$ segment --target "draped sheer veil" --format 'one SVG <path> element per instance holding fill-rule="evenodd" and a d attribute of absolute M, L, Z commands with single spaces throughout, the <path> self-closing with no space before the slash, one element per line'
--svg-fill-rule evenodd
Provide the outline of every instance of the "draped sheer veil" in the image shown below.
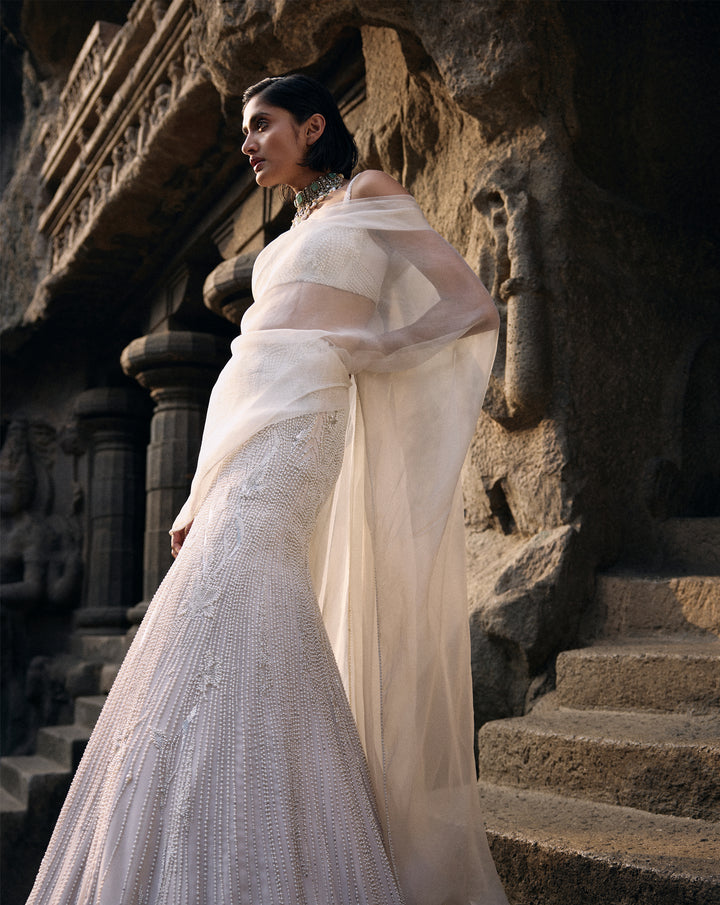
<path fill-rule="evenodd" d="M 246 314 L 231 359 L 213 391 L 197 472 L 189 499 L 173 525 L 173 531 L 189 524 L 226 456 L 264 425 L 307 411 L 349 406 L 345 455 L 340 475 L 316 525 L 310 565 L 318 600 L 369 765 L 388 850 L 402 887 L 411 905 L 505 905 L 506 901 L 489 853 L 477 791 L 473 749 L 473 723 L 463 515 L 460 471 L 479 416 L 498 338 L 482 284 L 461 257 L 427 223 L 416 203 L 406 195 L 328 203 L 265 248 L 257 259 L 253 281 L 254 304 Z M 266 364 L 278 345 L 302 345 L 307 352 L 302 364 L 285 368 L 278 357 L 278 378 L 261 396 L 243 396 L 243 372 Z M 319 364 L 330 355 L 334 365 Z"/>

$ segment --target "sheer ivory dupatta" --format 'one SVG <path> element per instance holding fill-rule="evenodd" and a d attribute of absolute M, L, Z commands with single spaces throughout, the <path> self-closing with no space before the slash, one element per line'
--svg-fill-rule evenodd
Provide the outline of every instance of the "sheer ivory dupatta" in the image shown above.
<path fill-rule="evenodd" d="M 387 355 L 359 351 L 345 356 L 354 375 L 345 459 L 339 480 L 317 527 L 313 555 L 313 572 L 320 605 L 368 760 L 388 847 L 409 905 L 505 905 L 506 901 L 489 852 L 478 797 L 473 751 L 473 722 L 464 533 L 460 472 L 479 415 L 496 347 L 495 330 L 460 337 L 478 320 L 478 281 L 458 254 L 430 229 L 414 203 L 405 198 L 350 202 L 346 216 L 359 229 L 366 229 L 388 252 L 389 261 L 373 327 L 377 335 L 402 337 Z"/>
<path fill-rule="evenodd" d="M 352 373 L 346 452 L 339 480 L 319 519 L 312 551 L 313 578 L 326 625 L 367 756 L 389 852 L 410 905 L 507 905 L 488 850 L 477 794 L 473 750 L 472 698 L 460 470 L 477 422 L 495 350 L 496 332 L 488 327 L 484 288 L 462 258 L 429 226 L 414 201 L 405 195 L 328 204 L 265 248 L 256 261 L 253 283 L 254 303 L 243 318 L 243 334 L 233 342 L 233 356 L 213 391 L 192 493 L 172 527 L 177 530 L 191 521 L 226 458 L 263 426 L 302 413 L 346 406 L 348 373 Z M 357 311 L 370 307 L 371 317 L 358 322 Z"/>

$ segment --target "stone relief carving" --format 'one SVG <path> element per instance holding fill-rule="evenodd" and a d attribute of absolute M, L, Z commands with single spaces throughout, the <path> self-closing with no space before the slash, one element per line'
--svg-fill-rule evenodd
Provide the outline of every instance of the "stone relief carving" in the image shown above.
<path fill-rule="evenodd" d="M 71 513 L 65 516 L 53 512 L 54 488 L 51 470 L 57 449 L 56 430 L 46 423 L 18 418 L 9 425 L 0 456 L 0 510 L 2 514 L 0 559 L 2 636 L 2 670 L 3 750 L 21 753 L 31 746 L 35 728 L 48 714 L 57 690 L 40 695 L 38 682 L 39 666 L 28 641 L 28 622 L 31 617 L 37 632 L 37 620 L 68 608 L 78 598 L 82 573 L 82 532 L 79 518 L 83 497 L 76 484 Z"/>
<path fill-rule="evenodd" d="M 157 128 L 169 108 L 172 97 L 172 88 L 170 84 L 166 83 L 161 83 L 155 87 L 155 98 L 151 108 L 149 117 L 152 127 Z"/>
<path fill-rule="evenodd" d="M 78 207 L 78 223 L 81 229 L 88 223 L 90 217 L 91 207 L 91 199 L 89 195 L 85 195 L 81 200 Z"/>
<path fill-rule="evenodd" d="M 173 99 L 177 98 L 182 90 L 185 74 L 184 66 L 180 59 L 175 59 L 168 65 L 168 76 L 170 80 L 171 88 L 171 95 Z"/>
<path fill-rule="evenodd" d="M 137 75 L 130 56 L 121 49 L 110 62 L 103 63 L 105 52 L 117 30 L 106 23 L 96 23 L 97 34 L 91 46 L 85 48 L 78 60 L 77 68 L 62 93 L 60 113 L 45 133 L 46 158 L 51 155 L 71 119 L 89 115 L 81 109 L 85 104 L 93 116 L 79 127 L 75 142 L 78 157 L 90 168 L 103 163 L 96 177 L 82 188 L 75 197 L 68 196 L 64 204 L 73 211 L 65 214 L 59 206 L 55 222 L 65 220 L 61 227 L 55 226 L 51 249 L 51 266 L 54 270 L 87 236 L 97 215 L 107 202 L 109 197 L 130 175 L 132 162 L 140 155 L 158 130 L 162 128 L 173 105 L 197 83 L 200 77 L 209 78 L 199 53 L 199 22 L 188 17 L 183 27 L 186 35 L 180 47 L 170 42 L 168 37 L 173 30 L 163 27 L 170 4 L 169 0 L 153 0 L 143 3 L 143 12 L 138 9 L 136 17 L 151 12 L 155 30 L 148 44 L 155 43 L 160 60 L 167 55 L 148 83 L 135 85 Z M 120 138 L 115 136 L 106 120 L 110 110 L 121 108 L 106 97 L 91 97 L 94 86 L 102 85 L 104 64 L 109 69 L 128 66 L 125 80 L 118 90 L 119 95 L 137 97 L 136 113 Z M 97 136 L 97 128 L 108 135 L 106 145 Z M 92 137 L 97 147 L 87 145 Z"/>
<path fill-rule="evenodd" d="M 154 0 L 152 7 L 152 12 L 153 22 L 156 29 L 159 27 L 168 9 L 170 4 L 169 0 Z"/>
<path fill-rule="evenodd" d="M 114 188 L 119 182 L 120 176 L 125 160 L 125 152 L 124 141 L 120 141 L 112 150 L 111 154 L 112 164 L 111 186 Z"/>
<path fill-rule="evenodd" d="M 54 491 L 51 470 L 56 448 L 56 432 L 49 424 L 18 419 L 10 423 L 0 456 L 0 510 L 3 516 L 0 562 L 2 578 L 2 603 L 4 608 L 27 612 L 38 607 L 53 609 L 66 606 L 78 590 L 81 570 L 79 512 L 82 507 L 82 493 L 76 488 L 72 511 L 68 517 L 52 514 Z"/>
<path fill-rule="evenodd" d="M 201 21 L 196 18 L 193 21 L 189 35 L 184 44 L 184 69 L 188 78 L 192 78 L 202 66 L 202 60 L 199 49 Z"/>
<path fill-rule="evenodd" d="M 112 165 L 107 164 L 100 168 L 98 172 L 97 182 L 99 186 L 100 194 L 99 193 L 100 203 L 103 203 L 106 199 L 112 184 Z"/>
<path fill-rule="evenodd" d="M 59 135 L 59 119 L 53 119 L 46 122 L 40 135 L 39 142 L 42 148 L 43 156 L 46 159 L 50 151 L 55 144 Z"/>
<path fill-rule="evenodd" d="M 90 185 L 89 196 L 91 204 L 91 215 L 92 215 L 101 202 L 102 190 L 100 179 L 98 178 Z"/>
<path fill-rule="evenodd" d="M 138 116 L 138 150 L 141 151 L 144 146 L 149 135 L 152 130 L 152 127 L 149 120 L 150 116 L 150 107 L 147 103 L 140 108 Z"/>
<path fill-rule="evenodd" d="M 123 137 L 110 153 L 111 164 L 107 164 L 100 169 L 97 177 L 90 185 L 87 193 L 81 198 L 66 225 L 54 239 L 52 254 L 53 267 L 57 265 L 65 254 L 72 250 L 85 228 L 104 205 L 110 192 L 121 183 L 128 167 L 141 151 L 155 130 L 160 127 L 173 102 L 190 80 L 186 69 L 178 59 L 170 64 L 168 71 L 170 83 L 164 82 L 156 86 L 153 101 L 149 100 L 139 111 L 137 124 L 128 127 L 125 131 Z"/>
<path fill-rule="evenodd" d="M 63 230 L 54 237 L 51 244 L 51 252 L 52 268 L 54 269 L 58 265 L 64 254 L 65 248 L 65 231 Z"/>
<path fill-rule="evenodd" d="M 108 44 L 100 32 L 89 50 L 80 68 L 73 79 L 66 86 L 60 98 L 63 119 L 67 122 L 78 108 L 84 101 L 88 90 L 101 78 L 103 71 L 103 56 Z"/>
<path fill-rule="evenodd" d="M 136 126 L 129 126 L 124 133 L 125 163 L 129 163 L 136 156 L 138 149 L 139 151 L 138 144 L 139 130 Z"/>
<path fill-rule="evenodd" d="M 485 256 L 482 263 L 483 277 L 505 316 L 495 371 L 496 377 L 488 395 L 486 409 L 493 418 L 508 427 L 523 427 L 542 418 L 550 391 L 550 351 L 548 343 L 546 321 L 546 292 L 543 281 L 541 259 L 533 244 L 534 227 L 532 213 L 532 197 L 523 187 L 483 175 L 481 187 L 474 196 L 474 204 L 485 218 L 494 241 L 494 254 Z"/>
<path fill-rule="evenodd" d="M 66 248 L 72 247 L 76 240 L 78 231 L 78 210 L 76 207 L 71 213 L 66 230 Z"/>

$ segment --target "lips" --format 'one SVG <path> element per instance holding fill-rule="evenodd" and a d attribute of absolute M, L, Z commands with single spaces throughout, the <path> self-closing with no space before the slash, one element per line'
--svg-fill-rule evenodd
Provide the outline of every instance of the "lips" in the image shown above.
<path fill-rule="evenodd" d="M 255 157 L 250 157 L 249 162 L 253 170 L 257 173 L 259 168 L 261 167 L 264 162 L 265 162 L 263 158 Z"/>

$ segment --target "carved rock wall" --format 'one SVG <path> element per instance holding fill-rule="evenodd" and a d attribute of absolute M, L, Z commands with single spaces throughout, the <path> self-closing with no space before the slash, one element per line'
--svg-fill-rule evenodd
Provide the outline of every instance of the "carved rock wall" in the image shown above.
<path fill-rule="evenodd" d="M 74 0 L 59 4 L 53 0 L 25 0 L 3 5 L 3 74 L 4 92 L 10 88 L 11 95 L 3 98 L 3 118 L 9 111 L 14 127 L 3 138 L 3 184 L 4 191 L 0 203 L 5 248 L 0 286 L 0 328 L 6 330 L 20 321 L 40 279 L 44 276 L 44 261 L 47 251 L 46 240 L 38 230 L 39 214 L 47 200 L 39 174 L 44 161 L 40 136 L 44 127 L 55 119 L 64 83 L 88 34 L 97 19 L 122 24 L 132 4 L 131 0 L 96 0 L 92 3 Z M 17 85 L 13 72 L 22 72 L 22 83 Z"/>
<path fill-rule="evenodd" d="M 718 324 L 708 202 L 718 191 L 705 170 L 712 148 L 701 122 L 712 100 L 704 82 L 718 72 L 711 52 L 714 15 L 710 5 L 658 10 L 639 4 L 401 2 L 288 4 L 199 1 L 201 51 L 228 112 L 245 86 L 261 77 L 317 63 L 346 28 L 360 28 L 366 69 L 367 107 L 357 134 L 363 165 L 386 168 L 410 187 L 431 221 L 482 275 L 502 310 L 504 326 L 493 380 L 466 472 L 474 646 L 479 719 L 521 711 L 552 676 L 553 654 L 574 641 L 591 600 L 595 568 L 616 561 L 654 563 L 657 515 L 677 514 L 689 505 L 682 477 L 688 456 L 678 447 L 689 363 Z M 697 154 L 688 162 L 678 151 L 678 128 L 692 136 Z M 692 211 L 683 196 L 698 190 L 704 195 Z M 713 396 L 709 378 L 698 392 Z M 708 453 L 703 466 L 707 478 L 713 467 Z"/>
<path fill-rule="evenodd" d="M 471 607 L 478 720 L 520 712 L 552 681 L 554 654 L 575 642 L 592 600 L 595 569 L 616 562 L 658 564 L 657 527 L 667 515 L 712 515 L 719 505 L 717 394 L 717 236 L 712 230 L 718 195 L 716 147 L 706 124 L 717 111 L 716 4 L 623 4 L 448 0 L 318 0 L 311 4 L 261 0 L 194 0 L 191 31 L 204 67 L 199 91 L 203 128 L 179 117 L 126 172 L 142 171 L 136 195 L 127 187 L 67 259 L 56 258 L 53 278 L 43 283 L 54 263 L 37 228 L 42 198 L 40 136 L 57 111 L 64 81 L 96 17 L 120 24 L 132 4 L 63 4 L 59 18 L 38 18 L 39 0 L 26 0 L 25 115 L 13 175 L 1 200 L 6 233 L 2 317 L 13 345 L 19 344 L 18 324 L 48 325 L 31 350 L 58 365 L 57 343 L 67 341 L 78 364 L 59 381 L 47 370 L 36 382 L 33 413 L 41 414 L 66 384 L 69 395 L 109 378 L 103 359 L 117 364 L 121 348 L 143 332 L 174 326 L 194 330 L 197 322 L 178 318 L 200 279 L 220 261 L 206 236 L 178 272 L 186 289 L 156 295 L 149 312 L 132 295 L 135 284 L 147 291 L 157 260 L 170 267 L 175 246 L 205 219 L 207 206 L 234 180 L 247 208 L 276 206 L 242 188 L 246 172 L 235 158 L 242 89 L 261 78 L 304 67 L 321 75 L 356 66 L 350 48 L 361 46 L 367 98 L 349 114 L 365 166 L 382 167 L 408 185 L 436 228 L 457 247 L 490 288 L 501 310 L 503 325 L 491 387 L 465 471 Z M 218 245 L 223 257 L 257 250 L 266 236 L 239 222 Z M 13 412 L 30 394 L 21 386 L 7 394 Z M 15 360 L 10 373 L 25 381 L 32 368 Z M 74 35 L 66 55 L 55 52 L 64 33 Z M 184 135 L 182 172 L 171 172 Z M 151 13 L 160 22 L 169 4 L 159 3 Z"/>

